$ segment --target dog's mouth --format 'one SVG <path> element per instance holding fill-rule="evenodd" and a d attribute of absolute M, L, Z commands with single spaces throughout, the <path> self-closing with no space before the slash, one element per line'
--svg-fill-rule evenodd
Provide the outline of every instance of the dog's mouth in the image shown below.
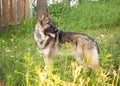
<path fill-rule="evenodd" d="M 52 36 L 50 37 L 55 38 L 55 34 L 53 33 L 49 33 L 51 32 L 47 33 L 47 35 Z"/>

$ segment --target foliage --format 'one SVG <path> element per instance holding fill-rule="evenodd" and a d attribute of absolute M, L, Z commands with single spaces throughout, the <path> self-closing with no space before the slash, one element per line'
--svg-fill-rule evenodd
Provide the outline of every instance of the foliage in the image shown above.
<path fill-rule="evenodd" d="M 120 6 L 116 4 L 119 4 L 117 3 L 103 3 L 99 2 L 95 3 L 89 2 L 85 2 L 87 3 L 83 3 L 79 4 L 76 8 L 76 6 L 74 7 L 70 7 L 66 4 L 56 4 L 49 7 L 49 11 L 54 22 L 57 26 L 63 29 L 68 30 L 77 29 L 77 30 L 82 29 L 97 28 L 95 27 L 99 28 L 103 28 L 103 27 L 105 28 L 117 26 L 120 26 L 120 22 L 119 24 L 120 18 Z M 113 2 L 115 2 L 114 0 Z"/>

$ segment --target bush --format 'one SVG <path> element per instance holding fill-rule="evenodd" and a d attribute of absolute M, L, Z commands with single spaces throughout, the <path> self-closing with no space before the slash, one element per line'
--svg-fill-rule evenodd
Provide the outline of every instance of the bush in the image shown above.
<path fill-rule="evenodd" d="M 120 26 L 119 19 L 120 19 L 119 14 L 120 16 L 120 9 L 119 11 L 120 7 L 118 5 L 110 3 L 93 3 L 87 2 L 89 3 L 84 3 L 78 5 L 80 6 L 76 7 L 69 7 L 68 5 L 64 4 L 56 4 L 49 7 L 49 9 L 52 19 L 55 24 L 56 25 L 61 28 L 67 30 L 71 30 L 75 29 L 74 30 L 94 28 L 106 28 L 116 26 Z"/>

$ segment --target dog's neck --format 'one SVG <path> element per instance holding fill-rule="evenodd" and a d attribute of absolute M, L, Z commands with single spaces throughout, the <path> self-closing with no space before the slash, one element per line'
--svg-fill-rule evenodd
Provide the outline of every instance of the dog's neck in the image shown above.
<path fill-rule="evenodd" d="M 58 30 L 57 34 L 59 34 L 63 31 Z"/>

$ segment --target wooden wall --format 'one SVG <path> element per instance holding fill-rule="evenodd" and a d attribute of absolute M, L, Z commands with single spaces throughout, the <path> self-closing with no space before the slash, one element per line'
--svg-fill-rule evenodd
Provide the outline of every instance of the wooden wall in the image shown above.
<path fill-rule="evenodd" d="M 10 26 L 8 25 L 16 25 L 24 21 L 24 20 L 29 18 L 30 16 L 30 11 L 29 0 L 0 0 L 0 29 L 4 27 L 7 28 Z"/>

